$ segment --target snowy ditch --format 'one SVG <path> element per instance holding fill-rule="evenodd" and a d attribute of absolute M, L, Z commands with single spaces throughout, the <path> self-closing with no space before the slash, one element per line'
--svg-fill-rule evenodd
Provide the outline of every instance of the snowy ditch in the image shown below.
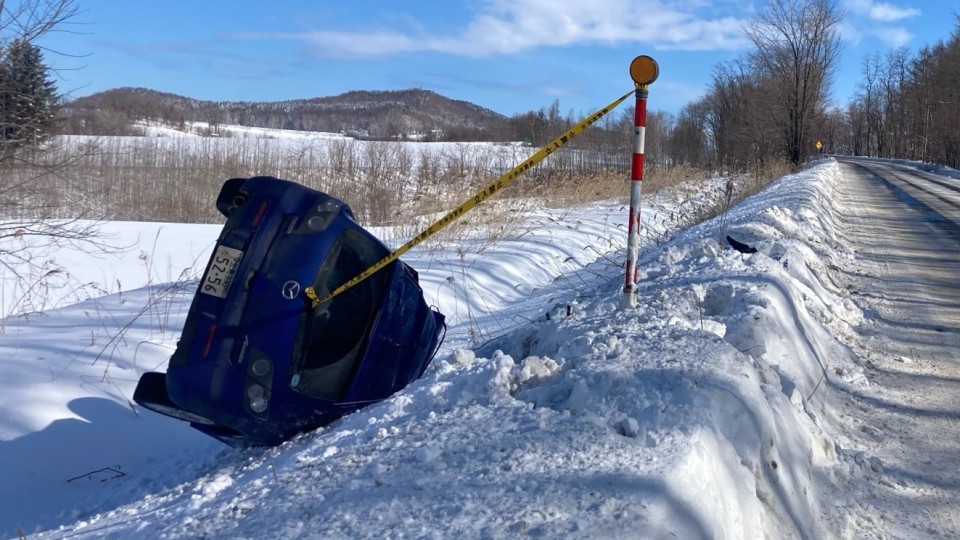
<path fill-rule="evenodd" d="M 7 320 L 0 344 L 9 360 L 0 371 L 15 389 L 0 399 L 0 461 L 25 464 L 0 487 L 0 525 L 12 537 L 18 525 L 32 537 L 363 537 L 408 536 L 434 538 L 578 537 L 711 538 L 826 537 L 849 535 L 857 514 L 834 502 L 846 479 L 881 476 L 882 462 L 841 446 L 835 393 L 868 384 L 849 344 L 863 315 L 831 278 L 831 268 L 851 255 L 834 228 L 831 188 L 840 179 L 837 163 L 828 161 L 780 181 L 727 213 L 722 234 L 717 219 L 683 232 L 665 245 L 648 248 L 642 259 L 638 308 L 620 310 L 624 234 L 621 204 L 564 210 L 562 221 L 538 210 L 525 231 L 477 254 L 464 245 L 405 259 L 418 269 L 428 302 L 438 305 L 452 323 L 447 342 L 424 377 L 390 399 L 273 449 L 232 450 L 191 432 L 187 426 L 126 404 L 140 370 L 162 364 L 189 303 L 189 294 L 168 300 L 167 317 L 140 318 L 110 351 L 110 366 L 98 365 L 91 351 L 141 309 L 149 288 L 117 292 L 35 316 Z M 171 241 L 155 249 L 180 262 L 198 258 L 196 248 Z M 108 465 L 123 471 L 120 476 L 77 484 L 65 480 Z M 754 246 L 758 253 L 743 254 L 718 241 L 723 233 Z M 199 225 L 192 235 L 212 241 L 217 230 Z M 89 260 L 76 271 L 106 272 Z"/>

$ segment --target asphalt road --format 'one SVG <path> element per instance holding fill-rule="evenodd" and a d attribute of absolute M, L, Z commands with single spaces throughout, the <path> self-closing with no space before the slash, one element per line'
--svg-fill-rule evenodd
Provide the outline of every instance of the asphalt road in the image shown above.
<path fill-rule="evenodd" d="M 884 472 L 873 489 L 878 509 L 876 536 L 907 538 L 960 538 L 960 180 L 934 175 L 903 165 L 856 158 L 838 158 L 844 178 L 834 193 L 842 209 L 839 221 L 840 235 L 854 251 L 854 257 L 834 269 L 834 277 L 865 313 L 865 322 L 858 327 L 857 353 L 865 360 L 870 389 L 843 397 L 853 439 L 882 460 Z"/>

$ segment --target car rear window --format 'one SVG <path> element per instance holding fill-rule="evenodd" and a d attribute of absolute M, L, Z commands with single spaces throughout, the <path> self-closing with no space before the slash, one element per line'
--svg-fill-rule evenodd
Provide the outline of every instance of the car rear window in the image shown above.
<path fill-rule="evenodd" d="M 297 338 L 299 359 L 294 362 L 290 385 L 297 391 L 317 397 L 332 400 L 341 397 L 363 353 L 371 327 L 380 308 L 390 270 L 389 266 L 315 308 L 306 311 Z M 333 244 L 318 273 L 313 286 L 319 297 L 323 297 L 388 254 L 382 245 L 360 232 L 348 228 Z"/>

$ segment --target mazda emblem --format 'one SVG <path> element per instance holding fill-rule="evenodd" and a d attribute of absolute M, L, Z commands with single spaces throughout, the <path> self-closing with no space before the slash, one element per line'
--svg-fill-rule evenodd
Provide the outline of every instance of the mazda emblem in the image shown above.
<path fill-rule="evenodd" d="M 293 300 L 299 295 L 300 289 L 300 285 L 297 281 L 290 280 L 285 283 L 282 288 L 281 291 L 283 297 L 289 300 Z"/>

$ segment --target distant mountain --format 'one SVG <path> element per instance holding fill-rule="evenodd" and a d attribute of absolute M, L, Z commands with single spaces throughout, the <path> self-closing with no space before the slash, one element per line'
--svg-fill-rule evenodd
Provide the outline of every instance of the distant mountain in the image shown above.
<path fill-rule="evenodd" d="M 375 138 L 394 138 L 399 135 L 441 138 L 449 140 L 492 140 L 504 136 L 509 130 L 509 119 L 505 116 L 469 102 L 451 99 L 428 90 L 416 89 L 393 91 L 352 91 L 337 96 L 270 102 L 224 101 L 204 101 L 143 88 L 118 88 L 76 99 L 65 104 L 62 111 L 66 133 L 104 135 L 133 133 L 133 123 L 143 120 L 159 121 L 172 126 L 180 126 L 190 121 L 272 128 L 348 133 Z"/>

